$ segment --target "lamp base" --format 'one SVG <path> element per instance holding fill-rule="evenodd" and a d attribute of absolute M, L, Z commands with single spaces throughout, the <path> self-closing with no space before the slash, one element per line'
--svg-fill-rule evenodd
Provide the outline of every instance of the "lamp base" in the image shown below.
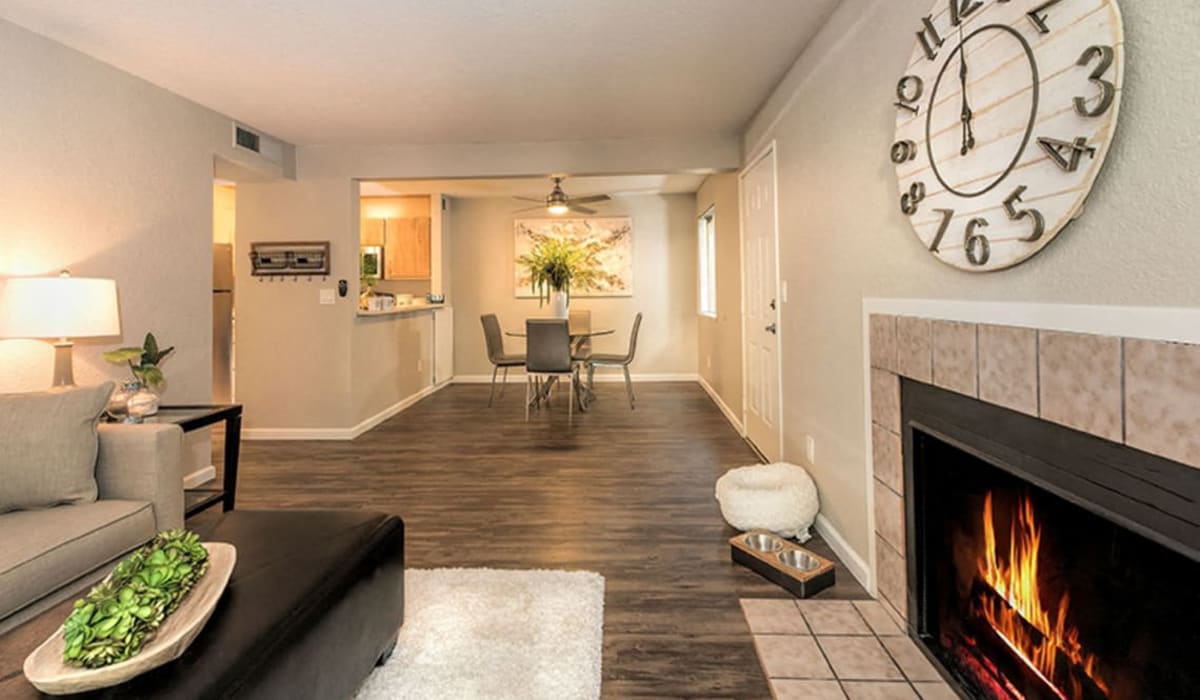
<path fill-rule="evenodd" d="M 73 343 L 64 339 L 54 343 L 55 353 L 54 364 L 53 387 L 71 387 L 75 386 L 72 361 Z"/>

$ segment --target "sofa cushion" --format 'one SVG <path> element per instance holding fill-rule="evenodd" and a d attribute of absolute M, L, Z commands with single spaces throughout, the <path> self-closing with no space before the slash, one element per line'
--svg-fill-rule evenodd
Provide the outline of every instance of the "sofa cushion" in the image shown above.
<path fill-rule="evenodd" d="M 0 515 L 0 618 L 4 618 L 148 541 L 156 535 L 153 508 L 148 501 L 105 500 L 87 504 L 20 511 Z"/>
<path fill-rule="evenodd" d="M 113 382 L 107 382 L 98 386 L 46 392 L 18 394 L 0 394 L 0 434 L 4 447 L 0 452 L 0 513 L 23 509 L 94 502 L 97 496 L 97 487 L 94 475 L 98 448 L 97 423 L 113 390 Z"/>

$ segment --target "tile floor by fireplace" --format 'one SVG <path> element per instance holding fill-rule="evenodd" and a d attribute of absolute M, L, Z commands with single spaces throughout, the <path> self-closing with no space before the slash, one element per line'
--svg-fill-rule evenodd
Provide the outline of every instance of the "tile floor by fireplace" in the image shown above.
<path fill-rule="evenodd" d="M 857 601 L 742 599 L 740 604 L 753 635 L 760 663 L 777 700 L 954 700 L 958 698 L 911 640 L 878 601 Z"/>

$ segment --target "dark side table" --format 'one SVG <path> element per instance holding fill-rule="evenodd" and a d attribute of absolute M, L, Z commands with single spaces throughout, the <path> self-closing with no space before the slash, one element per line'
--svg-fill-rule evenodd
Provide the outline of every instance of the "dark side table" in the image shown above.
<path fill-rule="evenodd" d="M 239 404 L 223 405 L 162 405 L 155 415 L 144 418 L 145 423 L 166 423 L 179 425 L 185 433 L 211 426 L 219 422 L 224 422 L 223 484 L 221 489 L 213 488 L 184 489 L 185 517 L 189 517 L 219 503 L 223 503 L 223 511 L 231 511 L 235 507 L 240 441 L 241 420 L 243 407 Z"/>

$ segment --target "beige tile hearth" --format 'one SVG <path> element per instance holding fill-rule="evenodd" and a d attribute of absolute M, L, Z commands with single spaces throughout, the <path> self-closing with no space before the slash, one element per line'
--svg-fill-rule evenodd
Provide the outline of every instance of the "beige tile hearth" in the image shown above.
<path fill-rule="evenodd" d="M 873 636 L 817 636 L 817 641 L 839 680 L 904 680 L 904 676 L 891 658 L 878 639 Z"/>
<path fill-rule="evenodd" d="M 912 317 L 899 317 L 897 321 L 896 334 L 897 360 L 897 370 L 899 374 L 914 380 L 926 383 L 932 383 L 932 371 L 931 322 L 927 319 Z"/>
<path fill-rule="evenodd" d="M 945 682 L 918 682 L 912 684 L 915 689 L 922 700 L 960 700 L 959 696 Z"/>
<path fill-rule="evenodd" d="M 910 683 L 902 682 L 855 681 L 847 681 L 842 684 L 848 700 L 920 700 Z"/>
<path fill-rule="evenodd" d="M 1040 418 L 1117 442 L 1123 442 L 1121 339 L 1113 337 L 1045 331 L 1039 331 Z"/>
<path fill-rule="evenodd" d="M 1125 339 L 1125 383 L 1126 441 L 1129 446 L 1200 468 L 1200 345 Z"/>
<path fill-rule="evenodd" d="M 741 599 L 740 603 L 745 617 L 752 633 L 758 635 L 778 634 L 807 635 L 809 631 L 794 600 L 788 599 Z"/>
<path fill-rule="evenodd" d="M 977 361 L 977 337 L 975 324 L 952 321 L 932 321 L 933 382 L 936 386 L 971 396 L 977 396 L 977 382 L 978 378 Z"/>
<path fill-rule="evenodd" d="M 870 635 L 871 631 L 866 622 L 850 601 L 822 600 L 798 600 L 796 604 L 814 634 L 819 635 Z"/>
<path fill-rule="evenodd" d="M 909 681 L 941 681 L 941 676 L 918 648 L 911 638 L 905 637 L 883 637 L 881 641 Z"/>
<path fill-rule="evenodd" d="M 834 680 L 806 680 L 784 679 L 771 679 L 770 684 L 776 700 L 846 700 L 846 696 L 843 692 L 839 683 Z"/>
<path fill-rule="evenodd" d="M 1034 416 L 1038 414 L 1038 386 L 1037 331 L 1033 329 L 987 325 L 980 325 L 978 337 L 979 347 L 979 396 L 981 400 Z"/>
<path fill-rule="evenodd" d="M 876 636 L 901 636 L 905 633 L 879 601 L 869 600 L 871 601 L 854 601 L 854 606 L 863 617 Z"/>
<path fill-rule="evenodd" d="M 888 544 L 880 537 L 876 536 L 876 552 L 879 594 L 899 613 L 902 618 L 907 619 L 907 589 L 905 560 L 902 555 Z"/>
<path fill-rule="evenodd" d="M 834 679 L 834 674 L 813 637 L 796 635 L 755 635 L 754 640 L 759 658 L 765 673 L 769 678 Z"/>

